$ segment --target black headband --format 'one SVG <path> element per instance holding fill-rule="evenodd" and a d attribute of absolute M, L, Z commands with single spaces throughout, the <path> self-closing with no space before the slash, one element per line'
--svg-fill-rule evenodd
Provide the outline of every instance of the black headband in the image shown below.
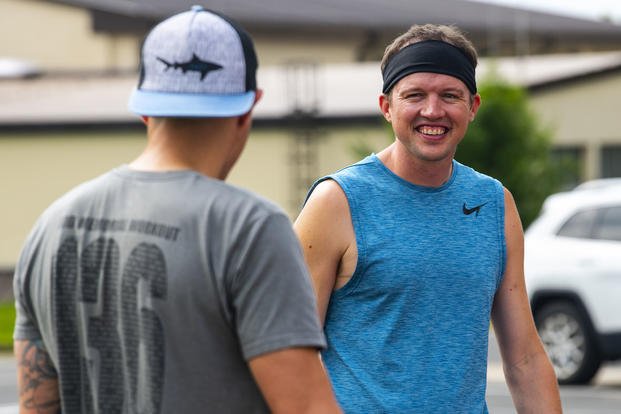
<path fill-rule="evenodd" d="M 410 74 L 420 72 L 427 72 L 443 74 L 455 77 L 462 80 L 472 94 L 477 92 L 475 76 L 475 66 L 462 50 L 446 42 L 435 40 L 426 40 L 409 45 L 397 52 L 387 63 L 382 72 L 383 80 L 383 93 L 388 93 L 399 80 Z"/>

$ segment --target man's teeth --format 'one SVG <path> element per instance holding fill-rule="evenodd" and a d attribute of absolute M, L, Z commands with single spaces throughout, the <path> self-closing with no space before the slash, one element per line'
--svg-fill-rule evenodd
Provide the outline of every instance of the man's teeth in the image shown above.
<path fill-rule="evenodd" d="M 446 128 L 442 127 L 434 127 L 425 126 L 418 128 L 419 132 L 426 135 L 440 135 L 444 134 L 447 130 Z"/>

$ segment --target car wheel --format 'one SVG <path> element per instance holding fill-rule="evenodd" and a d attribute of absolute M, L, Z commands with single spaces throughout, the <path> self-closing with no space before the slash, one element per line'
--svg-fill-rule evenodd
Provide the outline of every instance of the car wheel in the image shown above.
<path fill-rule="evenodd" d="M 586 384 L 593 378 L 600 366 L 601 360 L 595 340 L 595 335 L 589 320 L 580 309 L 571 303 L 563 301 L 564 302 L 554 302 L 543 305 L 535 314 L 535 321 L 539 335 L 556 372 L 559 384 Z"/>

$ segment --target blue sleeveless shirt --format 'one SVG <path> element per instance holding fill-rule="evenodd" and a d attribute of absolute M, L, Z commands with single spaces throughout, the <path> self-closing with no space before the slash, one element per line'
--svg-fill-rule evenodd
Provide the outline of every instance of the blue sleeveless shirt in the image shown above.
<path fill-rule="evenodd" d="M 488 338 L 492 301 L 503 276 L 505 261 L 504 217 L 504 195 L 502 185 L 496 180 L 454 161 L 451 179 L 439 188 L 416 186 L 400 178 L 385 167 L 375 154 L 320 180 L 334 179 L 347 195 L 357 244 L 358 258 L 355 272 L 347 284 L 332 293 L 324 326 L 329 347 L 322 355 L 338 400 L 346 413 L 488 413 L 485 400 Z"/>

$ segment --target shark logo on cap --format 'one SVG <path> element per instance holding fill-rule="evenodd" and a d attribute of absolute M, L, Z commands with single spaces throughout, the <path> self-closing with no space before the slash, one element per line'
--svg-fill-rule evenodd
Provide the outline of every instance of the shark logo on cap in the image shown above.
<path fill-rule="evenodd" d="M 193 54 L 192 59 L 186 62 L 169 62 L 163 58 L 157 57 L 159 61 L 166 65 L 165 71 L 171 68 L 176 69 L 180 69 L 184 73 L 193 71 L 201 74 L 200 80 L 202 81 L 206 76 L 210 72 L 217 70 L 222 69 L 222 66 L 218 64 L 202 60 L 195 54 Z"/>

